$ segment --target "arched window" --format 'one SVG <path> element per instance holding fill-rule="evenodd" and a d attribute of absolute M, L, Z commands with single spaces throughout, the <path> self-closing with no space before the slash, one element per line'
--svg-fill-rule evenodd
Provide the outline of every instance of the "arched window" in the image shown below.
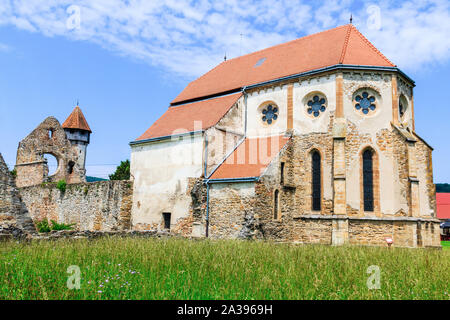
<path fill-rule="evenodd" d="M 316 211 L 320 211 L 321 209 L 321 157 L 319 152 L 315 150 L 312 154 L 312 168 L 311 166 L 312 172 L 312 210 Z"/>
<path fill-rule="evenodd" d="M 374 197 L 373 164 L 373 151 L 370 149 L 366 149 L 363 153 L 363 191 L 364 207 L 364 211 L 374 212 Z"/>
<path fill-rule="evenodd" d="M 273 215 L 275 220 L 278 220 L 279 218 L 279 190 L 275 190 L 274 195 L 274 215 Z"/>
<path fill-rule="evenodd" d="M 399 106 L 398 104 L 399 112 L 399 116 L 400 120 L 403 120 L 405 114 L 408 108 L 408 102 L 405 97 L 406 96 L 402 95 L 401 96 L 399 100 Z"/>

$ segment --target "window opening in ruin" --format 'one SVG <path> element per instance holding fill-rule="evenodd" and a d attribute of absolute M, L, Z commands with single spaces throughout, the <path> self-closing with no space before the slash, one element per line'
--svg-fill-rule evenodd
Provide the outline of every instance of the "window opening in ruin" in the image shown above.
<path fill-rule="evenodd" d="M 51 154 L 44 154 L 44 159 L 46 160 L 48 169 L 48 176 L 51 176 L 55 174 L 58 168 L 58 161 L 56 157 Z"/>
<path fill-rule="evenodd" d="M 283 162 L 281 162 L 280 173 L 280 184 L 283 185 L 284 183 L 284 179 L 285 163 Z"/>
<path fill-rule="evenodd" d="M 49 129 L 48 132 L 48 138 L 51 139 L 54 137 L 54 130 L 53 129 Z"/>
<path fill-rule="evenodd" d="M 170 230 L 171 224 L 171 213 L 163 213 L 164 225 L 164 229 Z"/>
<path fill-rule="evenodd" d="M 279 219 L 279 190 L 275 190 L 274 197 L 274 218 L 275 220 Z"/>
<path fill-rule="evenodd" d="M 314 151 L 312 155 L 312 210 L 316 211 L 320 211 L 321 209 L 321 157 L 319 152 L 315 151 Z"/>
<path fill-rule="evenodd" d="M 75 162 L 71 161 L 69 161 L 68 166 L 68 174 L 72 174 L 73 172 L 73 168 L 75 164 Z"/>

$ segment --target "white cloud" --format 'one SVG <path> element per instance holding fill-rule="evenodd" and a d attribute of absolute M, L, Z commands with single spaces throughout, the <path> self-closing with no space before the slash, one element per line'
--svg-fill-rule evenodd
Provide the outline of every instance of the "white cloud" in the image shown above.
<path fill-rule="evenodd" d="M 3 43 L 0 43 L 0 52 L 9 52 L 13 49 L 8 45 Z"/>
<path fill-rule="evenodd" d="M 403 69 L 421 68 L 425 65 L 448 61 L 450 54 L 450 3 L 446 0 L 410 0 L 401 2 L 384 0 L 376 3 L 381 9 L 381 30 L 372 30 L 367 26 L 368 14 L 360 1 L 352 0 L 321 1 L 265 0 L 230 0 L 225 2 L 210 0 L 71 0 L 0 0 L 0 25 L 13 25 L 17 28 L 50 36 L 61 35 L 71 39 L 90 41 L 115 52 L 145 61 L 152 65 L 163 67 L 168 71 L 189 77 L 198 76 L 220 62 L 226 51 L 229 58 L 260 49 L 305 35 L 347 23 L 352 11 L 356 25 L 384 54 Z M 80 7 L 80 28 L 70 30 L 65 26 L 70 14 L 66 11 L 72 4 Z"/>

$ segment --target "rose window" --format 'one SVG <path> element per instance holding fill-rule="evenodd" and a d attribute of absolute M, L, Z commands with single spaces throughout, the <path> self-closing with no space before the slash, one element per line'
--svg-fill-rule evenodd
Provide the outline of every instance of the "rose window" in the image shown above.
<path fill-rule="evenodd" d="M 317 117 L 321 114 L 320 113 L 325 111 L 326 109 L 326 104 L 325 106 L 326 101 L 324 98 L 320 98 L 320 97 L 316 95 L 307 103 L 308 107 L 307 111 L 308 113 L 309 114 L 315 116 L 313 117 Z"/>
<path fill-rule="evenodd" d="M 376 98 L 365 91 L 361 94 L 357 95 L 355 99 L 356 102 L 355 107 L 357 110 L 361 110 L 364 114 L 368 114 L 370 111 L 374 111 L 376 109 L 376 105 L 375 104 Z"/>
<path fill-rule="evenodd" d="M 279 111 L 277 107 L 270 104 L 267 107 L 262 110 L 263 118 L 262 116 L 262 121 L 265 122 L 270 125 L 271 124 L 278 119 L 278 111 Z"/>

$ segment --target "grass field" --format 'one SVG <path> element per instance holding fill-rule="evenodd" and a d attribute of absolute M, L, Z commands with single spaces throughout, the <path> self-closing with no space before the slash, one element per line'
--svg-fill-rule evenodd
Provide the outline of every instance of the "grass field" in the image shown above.
<path fill-rule="evenodd" d="M 261 242 L 229 241 L 194 241 L 175 239 L 105 238 L 93 241 L 83 240 L 45 241 L 28 244 L 12 242 L 0 242 L 0 299 L 439 299 L 450 300 L 450 291 L 448 278 L 450 267 L 450 250 L 396 249 L 361 247 L 302 246 Z M 81 289 L 69 290 L 66 285 L 69 275 L 66 270 L 72 265 L 79 266 L 81 273 Z M 379 266 L 381 273 L 379 290 L 369 290 L 367 286 L 368 275 L 367 270 L 371 265 Z"/>

